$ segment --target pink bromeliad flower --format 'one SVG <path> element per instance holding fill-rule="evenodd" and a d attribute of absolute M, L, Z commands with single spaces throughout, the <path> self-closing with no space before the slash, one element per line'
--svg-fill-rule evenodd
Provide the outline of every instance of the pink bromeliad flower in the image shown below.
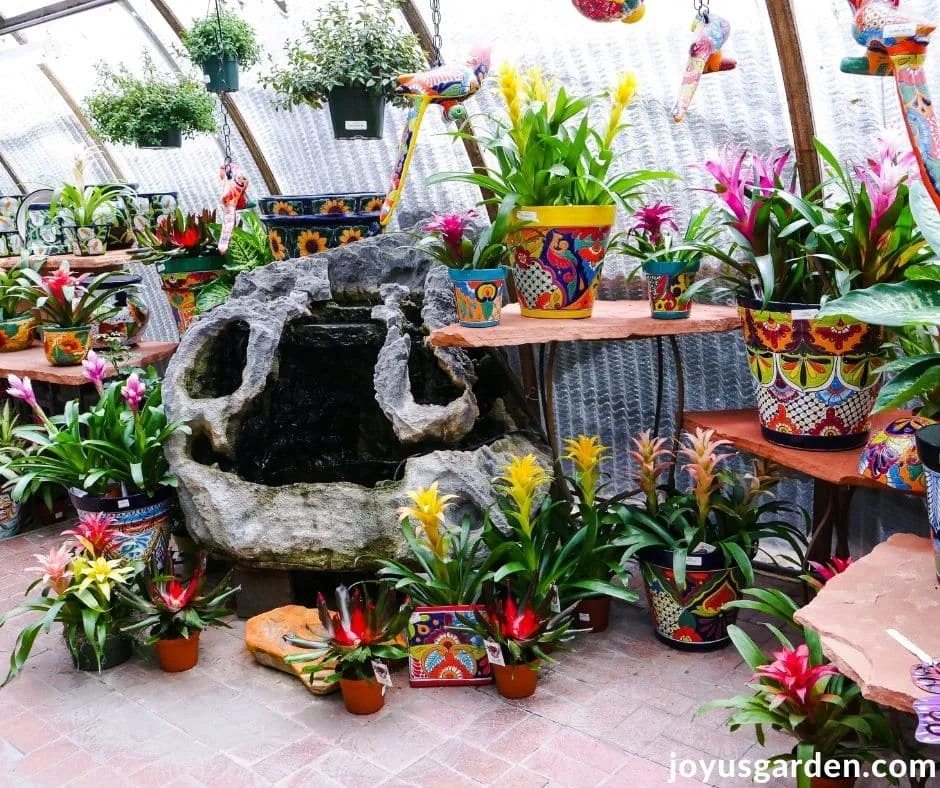
<path fill-rule="evenodd" d="M 103 383 L 107 373 L 107 362 L 91 349 L 82 363 L 85 378 L 95 386 L 99 394 L 103 393 Z"/>
<path fill-rule="evenodd" d="M 694 495 L 696 500 L 700 524 L 704 524 L 710 510 L 711 496 L 719 484 L 717 473 L 718 465 L 729 456 L 718 452 L 723 446 L 732 446 L 730 441 L 722 439 L 718 440 L 714 439 L 714 431 L 697 428 L 694 434 L 687 433 L 678 454 L 689 462 L 685 468 L 694 481 Z"/>
<path fill-rule="evenodd" d="M 836 667 L 830 664 L 810 666 L 809 648 L 804 644 L 800 644 L 796 649 L 784 648 L 780 651 L 773 653 L 774 662 L 759 667 L 754 673 L 753 680 L 762 680 L 761 692 L 769 696 L 772 708 L 783 706 L 787 711 L 796 714 L 809 716 L 816 704 L 824 700 L 825 678 L 839 673 Z"/>
<path fill-rule="evenodd" d="M 641 207 L 634 214 L 631 231 L 645 237 L 652 246 L 659 247 L 663 242 L 666 229 L 670 229 L 674 232 L 678 232 L 678 227 L 672 216 L 675 207 L 664 203 L 658 202 L 651 205 Z"/>
<path fill-rule="evenodd" d="M 855 173 L 869 197 L 872 208 L 870 231 L 873 234 L 883 218 L 897 200 L 900 186 L 919 178 L 917 162 L 912 150 L 896 135 L 886 132 L 877 138 L 878 156 L 869 158 L 865 166 L 856 166 Z"/>
<path fill-rule="evenodd" d="M 139 410 L 140 405 L 146 393 L 146 387 L 140 380 L 138 374 L 134 373 L 128 377 L 125 385 L 121 390 L 121 395 L 136 415 Z"/>
<path fill-rule="evenodd" d="M 648 512 L 655 515 L 658 507 L 658 492 L 657 487 L 660 476 L 674 464 L 674 457 L 672 453 L 666 446 L 666 439 L 659 437 L 652 437 L 651 430 L 646 430 L 633 440 L 635 450 L 628 453 L 634 459 L 638 466 L 634 477 L 638 487 L 645 494 Z"/>
<path fill-rule="evenodd" d="M 459 252 L 463 241 L 465 231 L 477 217 L 477 212 L 471 209 L 461 214 L 455 213 L 444 215 L 433 214 L 426 228 L 428 232 L 439 234 L 447 246 L 455 252 Z"/>
<path fill-rule="evenodd" d="M 818 590 L 835 576 L 844 572 L 854 563 L 851 557 L 845 559 L 834 557 L 827 563 L 809 561 L 809 567 L 813 570 L 813 575 L 803 576 L 803 579 L 813 586 Z"/>
<path fill-rule="evenodd" d="M 48 555 L 37 554 L 33 557 L 37 558 L 38 566 L 28 568 L 26 571 L 35 572 L 41 575 L 43 584 L 54 592 L 56 596 L 61 596 L 70 585 L 72 573 L 69 569 L 72 558 L 68 543 L 64 543 L 58 548 L 52 548 Z"/>
<path fill-rule="evenodd" d="M 88 278 L 90 274 L 84 274 L 77 276 L 71 273 L 69 266 L 67 262 L 63 262 L 57 270 L 53 274 L 42 277 L 42 287 L 50 296 L 63 303 L 70 299 L 66 299 L 65 288 L 80 288 Z"/>
<path fill-rule="evenodd" d="M 32 387 L 30 377 L 25 377 L 21 378 L 14 374 L 9 374 L 8 379 L 9 387 L 7 391 L 8 395 L 23 401 L 34 410 L 38 408 L 36 397 Z"/>
<path fill-rule="evenodd" d="M 79 545 L 96 557 L 109 555 L 115 548 L 119 532 L 114 527 L 116 520 L 111 514 L 84 512 L 80 516 L 76 528 L 64 531 L 62 535 L 73 536 Z"/>

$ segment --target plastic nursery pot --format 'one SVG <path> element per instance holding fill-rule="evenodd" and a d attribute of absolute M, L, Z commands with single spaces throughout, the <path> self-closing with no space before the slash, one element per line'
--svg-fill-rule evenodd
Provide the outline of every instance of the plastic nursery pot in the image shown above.
<path fill-rule="evenodd" d="M 106 638 L 100 664 L 100 671 L 106 670 L 127 662 L 132 657 L 132 641 L 129 637 L 122 635 L 109 634 Z M 74 666 L 80 671 L 95 672 L 99 671 L 99 665 L 93 647 L 82 638 L 75 653 L 70 650 Z"/>
<path fill-rule="evenodd" d="M 239 69 L 237 59 L 230 57 L 215 57 L 202 64 L 207 92 L 216 93 L 224 93 L 235 92 L 239 90 Z"/>
<path fill-rule="evenodd" d="M 512 220 L 523 225 L 510 235 L 509 244 L 512 249 L 512 271 L 522 316 L 539 318 L 587 318 L 591 316 L 610 233 L 616 217 L 616 206 L 540 206 L 516 208 Z"/>
<path fill-rule="evenodd" d="M 937 576 L 940 581 L 940 423 L 920 428 L 915 435 L 919 456 L 925 470 L 926 500 L 934 548 Z"/>
<path fill-rule="evenodd" d="M 494 679 L 500 695 L 508 699 L 520 699 L 532 696 L 536 689 L 538 678 L 538 659 L 531 663 L 525 664 L 500 666 L 492 665 Z"/>
<path fill-rule="evenodd" d="M 383 708 L 385 700 L 382 685 L 374 679 L 355 680 L 342 678 L 339 683 L 345 707 L 350 713 L 360 715 L 367 715 L 375 713 Z"/>
<path fill-rule="evenodd" d="M 137 147 L 143 149 L 159 149 L 182 148 L 182 129 L 165 129 L 155 134 L 137 139 Z"/>
<path fill-rule="evenodd" d="M 157 641 L 155 647 L 159 665 L 164 672 L 183 672 L 191 669 L 198 664 L 200 631 L 195 631 L 187 638 L 163 639 Z"/>
<path fill-rule="evenodd" d="M 92 326 L 69 327 L 49 326 L 43 326 L 42 333 L 44 351 L 47 361 L 53 366 L 75 366 L 81 363 L 88 351 L 92 345 Z"/>
<path fill-rule="evenodd" d="M 79 256 L 101 256 L 107 252 L 107 241 L 111 226 L 107 225 L 79 226 L 63 225 L 62 232 L 66 243 L 70 245 L 72 254 Z"/>
<path fill-rule="evenodd" d="M 35 324 L 34 319 L 30 316 L 17 318 L 0 322 L 0 352 L 14 352 L 26 349 L 30 344 Z"/>
<path fill-rule="evenodd" d="M 594 633 L 605 631 L 608 627 L 611 604 L 611 598 L 607 596 L 596 596 L 583 599 L 578 603 L 576 610 L 575 626 L 580 629 L 588 629 Z"/>
<path fill-rule="evenodd" d="M 651 316 L 655 319 L 671 320 L 688 318 L 691 313 L 692 301 L 682 302 L 682 298 L 691 286 L 700 267 L 699 263 L 690 266 L 686 263 L 678 261 L 649 261 L 643 263 L 642 267 L 647 279 L 648 292 L 651 308 Z"/>
<path fill-rule="evenodd" d="M 196 305 L 197 289 L 216 279 L 224 269 L 225 257 L 218 255 L 211 255 L 189 258 L 172 258 L 157 264 L 157 270 L 161 277 L 162 288 L 171 308 L 180 336 L 184 334 L 196 317 Z"/>
<path fill-rule="evenodd" d="M 499 325 L 504 295 L 504 286 L 509 271 L 505 268 L 501 267 L 496 269 L 470 270 L 448 269 L 454 288 L 457 317 L 460 325 L 473 328 L 484 328 Z"/>
<path fill-rule="evenodd" d="M 335 139 L 378 139 L 383 137 L 386 99 L 383 94 L 369 91 L 359 87 L 334 87 L 329 93 L 328 102 Z"/>
<path fill-rule="evenodd" d="M 738 306 L 750 370 L 755 384 L 758 413 L 764 438 L 774 444 L 805 450 L 836 451 L 862 447 L 867 440 L 870 424 L 869 418 L 881 385 L 879 371 L 885 362 L 882 329 L 850 318 L 837 317 L 816 319 L 817 305 L 769 301 L 765 308 L 758 300 L 738 298 Z"/>

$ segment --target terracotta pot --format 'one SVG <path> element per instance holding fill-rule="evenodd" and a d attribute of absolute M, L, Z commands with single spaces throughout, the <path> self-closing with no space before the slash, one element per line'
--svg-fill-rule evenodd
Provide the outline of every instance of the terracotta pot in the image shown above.
<path fill-rule="evenodd" d="M 385 701 L 383 691 L 383 687 L 376 679 L 356 680 L 342 678 L 340 682 L 341 692 L 346 709 L 351 713 L 359 715 L 367 715 L 375 713 L 382 709 Z"/>
<path fill-rule="evenodd" d="M 53 366 L 78 366 L 92 347 L 92 326 L 65 327 L 53 326 L 44 326 L 42 330 L 44 353 L 49 364 Z"/>
<path fill-rule="evenodd" d="M 538 677 L 537 665 L 538 660 L 526 665 L 491 666 L 499 694 L 508 699 L 521 699 L 533 695 L 536 689 Z"/>
<path fill-rule="evenodd" d="M 195 631 L 187 638 L 166 639 L 157 641 L 156 646 L 156 652 L 161 669 L 166 672 L 182 672 L 192 669 L 197 664 L 199 655 L 199 645 L 200 631 Z"/>
<path fill-rule="evenodd" d="M 607 596 L 598 596 L 583 599 L 579 602 L 576 612 L 576 628 L 589 628 L 591 632 L 596 633 L 604 631 L 608 628 L 611 603 L 611 598 Z"/>
<path fill-rule="evenodd" d="M 496 326 L 500 321 L 504 286 L 508 273 L 507 269 L 501 267 L 496 269 L 474 270 L 449 269 L 449 274 L 454 287 L 456 309 L 458 321 L 463 327 L 482 328 Z"/>

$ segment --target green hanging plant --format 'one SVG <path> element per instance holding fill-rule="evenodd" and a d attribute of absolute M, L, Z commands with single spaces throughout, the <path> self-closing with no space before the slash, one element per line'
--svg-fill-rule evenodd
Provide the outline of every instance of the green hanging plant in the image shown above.
<path fill-rule="evenodd" d="M 187 56 L 194 64 L 201 66 L 215 59 L 234 59 L 241 68 L 249 68 L 259 62 L 262 50 L 257 40 L 254 28 L 246 21 L 228 11 L 222 11 L 219 19 L 213 14 L 195 22 L 191 28 L 183 34 L 182 38 Z M 222 40 L 220 48 L 219 35 L 220 27 Z"/>

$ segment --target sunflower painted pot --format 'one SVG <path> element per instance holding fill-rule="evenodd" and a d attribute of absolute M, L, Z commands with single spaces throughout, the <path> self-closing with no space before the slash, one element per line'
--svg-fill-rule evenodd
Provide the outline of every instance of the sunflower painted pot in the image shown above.
<path fill-rule="evenodd" d="M 0 352 L 14 352 L 26 349 L 30 345 L 35 325 L 34 319 L 29 315 L 0 322 Z"/>
<path fill-rule="evenodd" d="M 317 254 L 331 248 L 337 248 L 380 233 L 379 216 L 385 195 L 374 193 L 348 193 L 304 196 L 276 196 L 261 198 L 259 204 L 261 219 L 267 229 L 273 255 L 278 260 L 293 259 Z"/>
<path fill-rule="evenodd" d="M 925 470 L 925 479 L 926 501 L 933 542 L 937 577 L 940 582 L 940 424 L 932 424 L 918 430 L 915 437 L 918 453 Z"/>
<path fill-rule="evenodd" d="M 492 683 L 492 671 L 481 636 L 456 629 L 461 626 L 458 615 L 466 619 L 472 619 L 484 615 L 485 607 L 470 605 L 454 605 L 450 606 L 420 606 L 415 608 L 408 624 L 409 670 L 409 685 L 416 687 L 443 686 L 460 686 Z"/>
<path fill-rule="evenodd" d="M 726 567 L 721 551 L 689 554 L 688 558 L 685 590 L 681 590 L 677 587 L 673 570 L 673 554 L 671 550 L 650 548 L 640 552 L 638 558 L 656 637 L 666 644 L 679 650 L 706 651 L 724 647 L 730 642 L 726 628 L 737 620 L 737 610 L 722 610 L 725 604 L 740 598 L 744 579 L 739 570 Z"/>
<path fill-rule="evenodd" d="M 814 319 L 818 306 L 773 302 L 762 308 L 759 301 L 739 298 L 738 305 L 750 369 L 755 382 L 758 414 L 765 439 L 776 444 L 799 449 L 835 451 L 860 447 L 865 444 L 870 426 L 869 418 L 880 388 L 880 369 L 886 361 L 882 348 L 883 331 L 878 327 L 843 317 Z"/>
<path fill-rule="evenodd" d="M 53 366 L 75 366 L 81 363 L 92 346 L 93 334 L 93 329 L 91 325 L 74 327 L 42 326 L 43 347 L 47 361 Z"/>
<path fill-rule="evenodd" d="M 454 288 L 457 316 L 459 325 L 474 328 L 483 328 L 499 325 L 504 294 L 504 285 L 509 271 L 503 267 L 497 269 L 471 270 L 448 269 Z"/>
<path fill-rule="evenodd" d="M 650 261 L 643 263 L 642 269 L 646 275 L 652 317 L 656 319 L 685 319 L 691 315 L 692 301 L 682 302 L 682 298 L 691 286 L 700 267 L 699 262 L 689 267 L 688 263 L 673 261 Z"/>
<path fill-rule="evenodd" d="M 72 254 L 82 256 L 100 256 L 107 252 L 107 247 L 108 236 L 111 230 L 111 225 L 107 224 L 86 226 L 63 225 L 62 230 L 65 242 L 70 246 Z"/>
<path fill-rule="evenodd" d="M 911 415 L 892 420 L 881 429 L 871 435 L 861 454 L 858 467 L 859 475 L 872 479 L 894 489 L 925 494 L 925 471 L 918 452 L 915 437 L 916 432 L 923 427 L 937 423 L 932 419 Z"/>
<path fill-rule="evenodd" d="M 616 206 L 543 206 L 518 208 L 514 213 L 514 221 L 524 225 L 510 236 L 510 240 L 513 279 L 519 299 L 521 314 L 526 317 L 545 318 L 586 318 L 591 316 L 610 233 L 616 214 Z"/>
<path fill-rule="evenodd" d="M 184 334 L 196 317 L 196 300 L 198 288 L 215 280 L 224 269 L 225 258 L 219 255 L 212 255 L 190 258 L 172 258 L 157 264 L 157 270 L 161 277 L 162 288 L 171 308 L 180 336 Z"/>

